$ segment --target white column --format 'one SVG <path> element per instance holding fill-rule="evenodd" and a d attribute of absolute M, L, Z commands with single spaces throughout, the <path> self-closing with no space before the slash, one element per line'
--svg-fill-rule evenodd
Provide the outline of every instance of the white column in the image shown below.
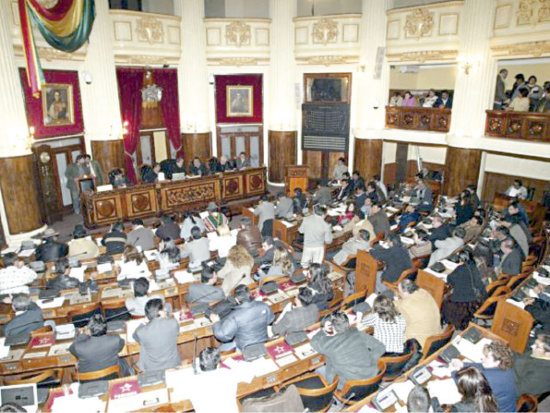
<path fill-rule="evenodd" d="M 270 39 L 271 52 L 270 61 L 269 84 L 269 113 L 266 113 L 269 130 L 282 131 L 296 131 L 296 102 L 294 84 L 296 66 L 294 58 L 294 41 L 293 18 L 296 13 L 296 0 L 270 0 L 270 8 L 272 20 Z"/>
<path fill-rule="evenodd" d="M 91 140 L 102 140 L 121 139 L 122 125 L 114 56 L 112 34 L 112 24 L 109 13 L 108 1 L 96 1 L 96 15 L 93 28 L 90 36 L 86 58 L 80 73 L 80 85 L 82 96 L 82 102 L 86 142 L 88 146 Z"/>
<path fill-rule="evenodd" d="M 4 16 L 0 28 L 0 91 L 2 91 L 2 97 L 0 100 L 0 157 L 7 157 L 30 154 L 27 140 L 29 133 L 28 129 L 24 103 L 12 41 L 12 20 L 9 16 L 11 15 L 11 2 L 7 1 L 0 1 L 0 16 Z"/>
<path fill-rule="evenodd" d="M 206 61 L 206 38 L 204 23 L 204 0 L 174 0 L 176 15 L 181 15 L 181 32 L 182 56 L 178 65 L 178 85 L 180 120 L 181 133 L 199 133 L 210 132 L 208 96 L 208 75 Z"/>
<path fill-rule="evenodd" d="M 492 107 L 492 96 L 494 89 L 497 65 L 496 59 L 492 59 L 489 44 L 494 17 L 495 1 L 491 0 L 480 1 L 474 0 L 465 0 L 462 11 L 460 32 L 463 46 L 459 54 L 457 76 L 455 86 L 452 113 L 451 128 L 448 140 L 452 146 L 468 147 L 475 146 L 473 140 L 483 136 L 486 116 L 485 110 Z"/>

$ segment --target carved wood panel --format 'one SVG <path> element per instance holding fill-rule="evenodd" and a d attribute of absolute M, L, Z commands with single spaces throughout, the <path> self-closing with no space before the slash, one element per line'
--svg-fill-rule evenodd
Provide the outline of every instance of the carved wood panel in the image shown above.
<path fill-rule="evenodd" d="M 219 181 L 213 179 L 203 182 L 199 181 L 195 184 L 186 183 L 185 186 L 174 185 L 163 187 L 161 189 L 161 208 L 164 210 L 168 210 L 183 206 L 187 206 L 191 204 L 205 204 L 212 201 L 217 202 L 220 198 Z"/>
<path fill-rule="evenodd" d="M 244 194 L 243 181 L 243 175 L 238 174 L 240 175 L 226 176 L 222 180 L 222 198 L 225 200 L 235 199 L 240 197 Z"/>
<path fill-rule="evenodd" d="M 443 108 L 428 108 L 406 107 L 394 107 L 386 106 L 386 126 L 390 128 L 420 130 L 446 132 L 450 131 L 451 115 L 451 109 Z"/>
<path fill-rule="evenodd" d="M 504 297 L 497 305 L 491 331 L 507 341 L 511 349 L 519 353 L 523 353 L 528 343 L 530 333 L 534 320 L 530 313 L 517 307 L 513 304 L 506 302 Z"/>
<path fill-rule="evenodd" d="M 125 198 L 128 218 L 134 218 L 151 215 L 158 212 L 158 204 L 156 191 L 153 185 L 149 188 L 125 193 Z"/>
<path fill-rule="evenodd" d="M 485 130 L 486 136 L 506 138 L 546 142 L 550 142 L 550 114 L 546 113 L 522 112 L 515 112 L 495 111 L 487 110 L 486 126 Z"/>
<path fill-rule="evenodd" d="M 93 200 L 92 207 L 92 211 L 94 222 L 98 224 L 102 224 L 111 223 L 118 220 L 123 218 L 121 197 L 120 194 L 113 194 L 107 196 L 96 199 Z"/>
<path fill-rule="evenodd" d="M 246 190 L 246 195 L 257 195 L 265 193 L 266 189 L 265 170 L 260 170 L 258 171 L 248 172 L 245 174 Z"/>

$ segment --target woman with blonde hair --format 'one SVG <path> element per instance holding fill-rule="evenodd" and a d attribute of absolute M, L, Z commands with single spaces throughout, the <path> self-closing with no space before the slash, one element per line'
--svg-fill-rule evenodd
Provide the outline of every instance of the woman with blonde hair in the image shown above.
<path fill-rule="evenodd" d="M 123 255 L 123 259 L 117 263 L 119 268 L 119 271 L 117 276 L 117 280 L 132 279 L 136 279 L 142 277 L 146 278 L 151 275 L 151 273 L 148 267 L 147 262 L 144 258 L 143 254 L 133 245 L 128 245 L 124 247 Z"/>
<path fill-rule="evenodd" d="M 291 275 L 295 269 L 289 252 L 286 248 L 279 246 L 275 246 L 274 249 L 273 261 L 267 273 L 263 272 L 261 269 L 259 270 L 260 276 L 260 280 L 266 277 L 287 277 Z"/>
<path fill-rule="evenodd" d="M 226 224 L 221 224 L 216 229 L 218 236 L 210 238 L 210 251 L 217 251 L 218 257 L 223 259 L 227 257 L 231 248 L 236 245 L 236 233 L 232 233 L 228 225 Z"/>
<path fill-rule="evenodd" d="M 236 245 L 230 248 L 224 267 L 217 273 L 217 277 L 223 279 L 221 288 L 226 296 L 231 294 L 231 293 L 237 285 L 247 285 L 253 282 L 251 275 L 251 271 L 254 264 L 254 260 L 247 250 L 247 249 L 240 245 Z"/>

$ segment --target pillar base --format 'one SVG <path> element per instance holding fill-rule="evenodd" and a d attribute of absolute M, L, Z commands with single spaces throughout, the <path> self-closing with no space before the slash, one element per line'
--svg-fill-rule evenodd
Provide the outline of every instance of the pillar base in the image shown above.
<path fill-rule="evenodd" d="M 269 155 L 268 160 L 268 174 L 269 182 L 275 185 L 280 184 L 284 185 L 285 175 L 285 167 L 288 165 L 295 165 L 297 162 L 297 131 L 280 131 L 268 130 L 268 151 Z"/>

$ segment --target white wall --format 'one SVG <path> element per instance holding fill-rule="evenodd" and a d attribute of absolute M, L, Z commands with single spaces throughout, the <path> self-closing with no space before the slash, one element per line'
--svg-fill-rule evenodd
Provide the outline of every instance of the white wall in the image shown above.
<path fill-rule="evenodd" d="M 425 146 L 415 145 L 409 144 L 408 149 L 408 160 L 417 160 L 417 154 L 421 157 L 424 162 L 434 163 L 444 165 L 446 157 L 446 147 L 441 147 Z"/>
<path fill-rule="evenodd" d="M 485 169 L 486 172 L 493 172 L 513 176 L 519 176 L 537 179 L 546 180 L 550 179 L 550 162 L 546 162 L 534 160 L 492 154 L 488 153 L 486 156 Z"/>
<path fill-rule="evenodd" d="M 312 16 L 312 4 L 315 16 L 352 13 L 361 13 L 362 8 L 362 4 L 361 0 L 297 0 L 298 4 L 297 15 L 301 17 L 304 16 Z"/>

